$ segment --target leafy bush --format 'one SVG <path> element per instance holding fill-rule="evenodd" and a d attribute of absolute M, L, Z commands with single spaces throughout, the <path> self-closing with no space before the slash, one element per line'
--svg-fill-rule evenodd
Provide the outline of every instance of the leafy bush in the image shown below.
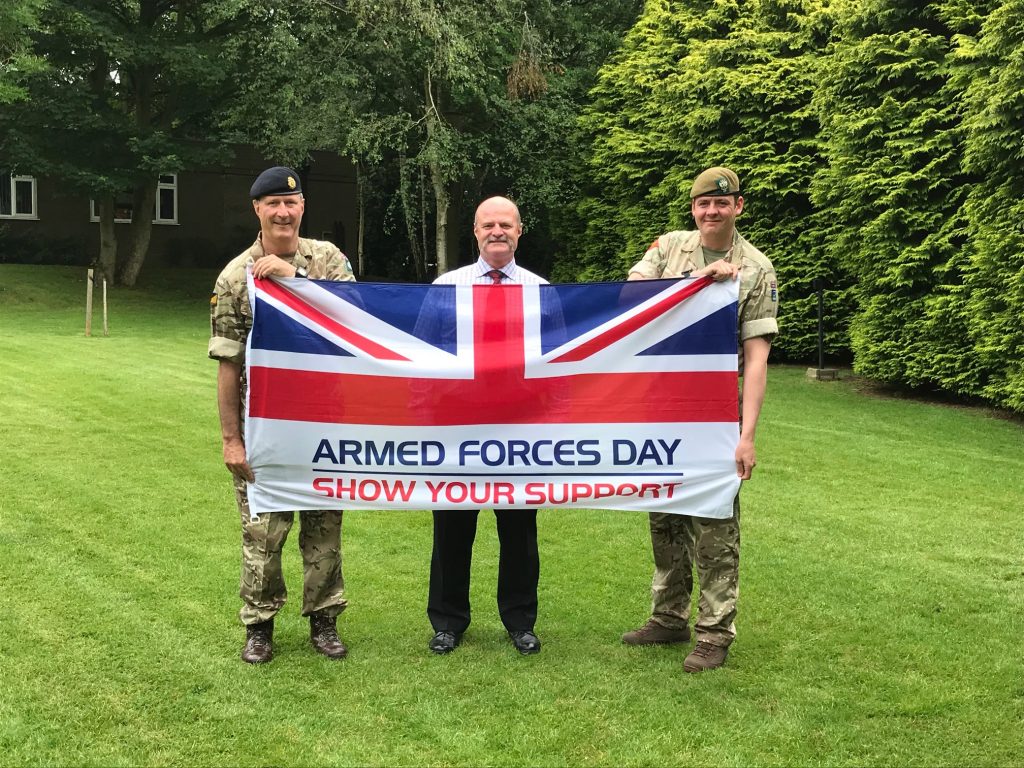
<path fill-rule="evenodd" d="M 81 241 L 71 237 L 56 237 L 46 238 L 11 234 L 6 227 L 0 226 L 0 263 L 61 265 L 66 266 L 87 266 L 92 258 Z"/>

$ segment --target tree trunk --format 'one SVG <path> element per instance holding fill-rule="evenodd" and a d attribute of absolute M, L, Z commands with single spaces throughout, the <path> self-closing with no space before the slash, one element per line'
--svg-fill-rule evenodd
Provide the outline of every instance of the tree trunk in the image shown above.
<path fill-rule="evenodd" d="M 133 196 L 132 222 L 130 226 L 129 249 L 127 257 L 119 269 L 118 280 L 121 285 L 134 286 L 147 255 L 152 231 L 152 224 L 156 195 L 156 179 L 148 179 L 137 183 Z"/>
<path fill-rule="evenodd" d="M 426 117 L 427 145 L 433 150 L 428 153 L 431 182 L 434 191 L 435 209 L 435 251 L 438 276 L 451 270 L 447 245 L 449 194 L 444 168 L 438 156 L 441 142 L 437 135 L 443 128 L 432 87 L 429 71 L 424 82 Z"/>
<path fill-rule="evenodd" d="M 410 179 L 408 169 L 408 160 L 404 153 L 399 153 L 399 169 L 400 173 L 399 192 L 406 226 L 407 236 L 417 282 L 424 282 L 426 278 L 423 255 L 418 239 L 418 230 L 415 213 L 411 200 Z"/>
<path fill-rule="evenodd" d="M 132 219 L 129 232 L 129 249 L 124 262 L 119 266 L 118 283 L 129 287 L 134 286 L 147 255 L 152 231 L 157 191 L 158 175 L 151 178 L 135 179 L 133 194 Z M 158 72 L 151 63 L 137 63 L 128 67 L 128 82 L 131 86 L 134 105 L 134 123 L 140 136 L 147 137 L 152 133 L 154 90 Z M 163 12 L 163 0 L 139 0 L 139 27 L 144 30 L 156 27 Z"/>
<path fill-rule="evenodd" d="M 489 163 L 478 170 L 473 179 L 472 195 L 468 198 L 473 206 L 474 216 L 473 227 L 462 236 L 468 238 L 465 243 L 468 252 L 476 258 L 479 256 L 478 251 L 478 246 L 475 234 L 475 209 L 483 200 L 483 190 L 485 180 L 490 176 L 491 168 Z"/>
<path fill-rule="evenodd" d="M 364 243 L 365 233 L 365 197 L 364 192 L 365 178 L 362 163 L 358 161 L 355 163 L 356 169 L 357 199 L 358 220 L 357 235 L 357 255 L 358 275 L 361 280 L 366 274 L 366 269 Z"/>
<path fill-rule="evenodd" d="M 418 164 L 418 182 L 417 186 L 419 193 L 419 213 L 420 229 L 421 259 L 423 266 L 424 274 L 429 277 L 428 265 L 426 260 L 426 256 L 429 252 L 428 238 L 428 210 L 426 196 L 426 183 L 424 171 L 422 164 Z M 436 263 L 432 265 L 435 267 L 434 276 L 438 275 Z"/>
<path fill-rule="evenodd" d="M 431 176 L 435 200 L 435 220 L 436 224 L 435 239 L 436 260 L 438 275 L 443 274 L 451 270 L 452 266 L 449 262 L 449 254 L 447 245 L 448 227 L 448 213 L 450 202 L 448 190 L 438 163 L 431 162 Z"/>
<path fill-rule="evenodd" d="M 112 193 L 105 193 L 97 202 L 99 217 L 100 248 L 99 257 L 99 268 L 105 277 L 113 284 L 117 255 L 117 240 L 114 219 L 114 197 Z"/>

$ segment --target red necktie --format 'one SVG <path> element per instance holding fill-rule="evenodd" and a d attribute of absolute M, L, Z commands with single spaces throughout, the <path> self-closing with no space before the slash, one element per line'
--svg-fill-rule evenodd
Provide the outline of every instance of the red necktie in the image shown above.
<path fill-rule="evenodd" d="M 483 310 L 481 317 L 474 317 L 477 365 L 476 380 L 485 394 L 481 395 L 488 404 L 488 408 L 499 414 L 503 408 L 503 398 L 510 396 L 512 370 L 503 364 L 508 355 L 510 321 L 507 304 L 510 298 L 508 290 L 483 290 L 474 305 Z M 492 269 L 484 274 L 491 280 L 490 286 L 500 286 L 504 275 L 499 269 Z"/>

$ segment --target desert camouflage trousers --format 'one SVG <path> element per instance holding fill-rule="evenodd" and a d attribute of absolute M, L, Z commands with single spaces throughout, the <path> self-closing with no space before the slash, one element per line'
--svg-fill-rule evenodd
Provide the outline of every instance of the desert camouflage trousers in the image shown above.
<path fill-rule="evenodd" d="M 242 537 L 242 557 L 240 594 L 243 604 L 240 614 L 241 622 L 247 625 L 271 619 L 285 605 L 287 594 L 282 569 L 282 551 L 294 520 L 294 512 L 277 512 L 260 514 L 255 520 L 250 518 L 245 482 L 236 478 L 234 486 L 241 519 Z M 300 511 L 299 547 L 303 561 L 303 595 L 302 616 L 317 614 L 332 617 L 341 613 L 347 605 L 342 572 L 341 541 L 342 512 L 338 511 Z"/>
<path fill-rule="evenodd" d="M 715 519 L 663 513 L 650 513 L 650 526 L 655 566 L 652 588 L 652 618 L 665 628 L 678 629 L 687 627 L 690 615 L 694 567 L 697 573 L 699 586 L 698 617 L 695 626 L 696 639 L 720 646 L 729 646 L 735 637 L 734 621 L 737 613 L 740 537 L 740 510 L 738 494 L 734 501 L 732 518 Z"/>

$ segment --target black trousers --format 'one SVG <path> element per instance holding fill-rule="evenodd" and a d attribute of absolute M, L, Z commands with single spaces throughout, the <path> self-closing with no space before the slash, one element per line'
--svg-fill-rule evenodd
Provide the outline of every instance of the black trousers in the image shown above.
<path fill-rule="evenodd" d="M 472 552 L 479 510 L 434 510 L 434 529 L 427 613 L 434 630 L 462 634 L 470 624 L 470 600 L 469 595 Z M 495 510 L 500 549 L 498 575 L 497 602 L 501 619 L 507 631 L 534 630 L 538 602 L 539 560 L 537 541 L 536 510 L 513 510 Z"/>

